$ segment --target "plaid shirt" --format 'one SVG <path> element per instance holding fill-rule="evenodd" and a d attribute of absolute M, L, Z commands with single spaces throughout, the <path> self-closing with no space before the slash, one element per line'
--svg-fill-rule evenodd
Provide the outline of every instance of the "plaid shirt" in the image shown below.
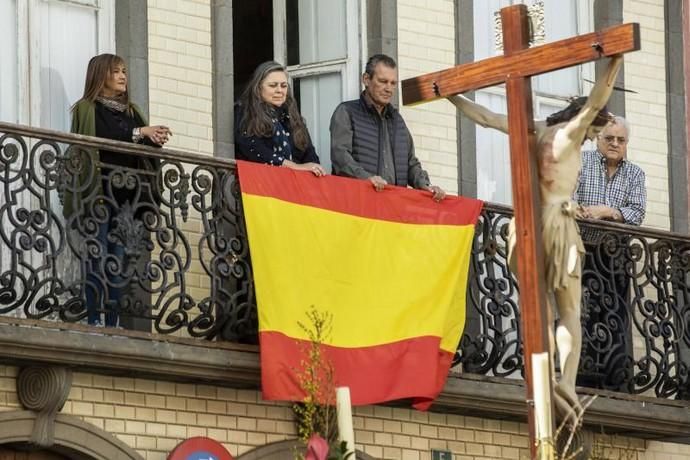
<path fill-rule="evenodd" d="M 582 151 L 582 166 L 574 198 L 581 206 L 604 205 L 620 210 L 626 224 L 641 225 L 645 217 L 646 201 L 645 175 L 641 168 L 624 159 L 620 162 L 617 170 L 612 178 L 608 177 L 605 158 L 600 151 Z"/>

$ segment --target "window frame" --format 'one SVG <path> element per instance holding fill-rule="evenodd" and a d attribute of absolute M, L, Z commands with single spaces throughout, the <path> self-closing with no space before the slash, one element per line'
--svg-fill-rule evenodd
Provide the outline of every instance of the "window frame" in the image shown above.
<path fill-rule="evenodd" d="M 360 70 L 362 66 L 362 57 L 366 49 L 362 31 L 362 24 L 366 24 L 364 6 L 360 0 L 346 0 L 346 56 L 342 58 L 286 66 L 291 80 L 306 77 L 311 77 L 338 72 L 341 76 L 343 100 L 355 99 L 359 96 L 360 88 Z M 287 53 L 286 0 L 273 0 L 273 16 L 274 60 L 280 63 L 287 63 Z"/>
<path fill-rule="evenodd" d="M 548 112 L 542 110 L 542 106 L 559 107 L 566 107 L 569 97 L 580 95 L 587 95 L 593 85 L 585 80 L 595 81 L 595 65 L 593 61 L 577 67 L 577 94 L 551 94 L 544 91 L 539 91 L 533 84 L 532 91 L 533 111 L 536 119 L 544 119 Z M 577 0 L 574 14 L 575 28 L 578 35 L 594 30 L 594 0 Z M 498 96 L 506 100 L 505 85 L 502 85 L 483 89 L 476 91 L 475 95 Z M 511 189 L 507 186 L 507 195 L 497 194 L 496 190 L 492 192 L 491 200 L 503 204 L 509 205 L 514 198 Z M 475 151 L 485 151 L 491 148 L 489 144 L 479 143 L 479 139 L 486 139 L 485 135 L 479 135 L 480 130 L 487 129 L 475 125 Z M 531 4 L 532 0 L 510 0 L 510 5 L 521 4 Z M 478 159 L 475 166 L 477 179 L 482 176 L 481 165 Z M 495 177 L 491 175 L 490 181 L 498 182 L 513 179 L 510 177 Z M 476 192 L 479 197 L 482 189 L 478 183 Z M 492 132 L 489 136 L 501 137 L 499 133 Z M 554 41 L 547 36 L 546 41 Z M 500 158 L 497 151 L 495 159 Z M 490 198 L 482 195 L 483 200 Z M 476 51 L 476 43 L 472 46 Z M 491 188 L 487 185 L 487 191 Z"/>
<path fill-rule="evenodd" d="M 41 6 L 49 4 L 65 4 L 82 8 L 93 9 L 96 13 L 97 43 L 96 47 L 99 53 L 115 50 L 115 0 L 28 0 L 17 2 L 17 48 L 18 100 L 17 119 L 18 123 L 34 126 L 40 126 L 42 105 L 41 96 L 41 56 L 46 51 L 41 48 Z"/>

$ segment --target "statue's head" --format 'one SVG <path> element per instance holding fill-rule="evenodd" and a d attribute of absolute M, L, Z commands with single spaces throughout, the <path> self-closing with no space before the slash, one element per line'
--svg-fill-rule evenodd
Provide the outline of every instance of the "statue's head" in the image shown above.
<path fill-rule="evenodd" d="M 550 126 L 569 121 L 578 114 L 588 99 L 587 97 L 582 96 L 580 97 L 571 98 L 568 106 L 561 110 L 547 117 L 546 122 L 547 126 Z M 590 126 L 601 129 L 611 120 L 612 116 L 605 105 L 599 112 Z"/>

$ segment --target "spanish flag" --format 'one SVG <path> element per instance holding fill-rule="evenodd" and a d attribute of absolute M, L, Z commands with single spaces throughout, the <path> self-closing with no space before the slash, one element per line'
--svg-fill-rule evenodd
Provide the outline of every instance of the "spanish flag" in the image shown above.
<path fill-rule="evenodd" d="M 429 192 L 390 186 L 377 193 L 368 181 L 332 176 L 318 178 L 309 173 L 289 169 L 237 161 L 257 296 L 263 399 L 302 401 L 305 395 L 300 386 L 298 372 L 302 368 L 308 336 L 298 323 L 309 324 L 306 314 L 311 308 L 332 314 L 332 331 L 329 342 L 323 344 L 323 352 L 333 365 L 336 386 L 349 386 L 353 405 L 373 404 L 391 400 L 412 398 L 417 408 L 427 408 L 442 389 L 464 326 L 467 278 L 474 228 L 482 205 L 481 201 L 451 195 L 439 203 L 433 201 Z"/>

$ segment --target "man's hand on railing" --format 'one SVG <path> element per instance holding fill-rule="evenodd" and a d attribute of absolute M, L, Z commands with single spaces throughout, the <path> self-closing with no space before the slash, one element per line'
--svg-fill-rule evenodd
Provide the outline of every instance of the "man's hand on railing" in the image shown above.
<path fill-rule="evenodd" d="M 604 205 L 594 205 L 590 206 L 585 206 L 584 209 L 587 214 L 587 218 L 593 219 L 610 220 L 616 222 L 622 222 L 624 221 L 623 217 L 621 213 L 618 209 Z"/>

